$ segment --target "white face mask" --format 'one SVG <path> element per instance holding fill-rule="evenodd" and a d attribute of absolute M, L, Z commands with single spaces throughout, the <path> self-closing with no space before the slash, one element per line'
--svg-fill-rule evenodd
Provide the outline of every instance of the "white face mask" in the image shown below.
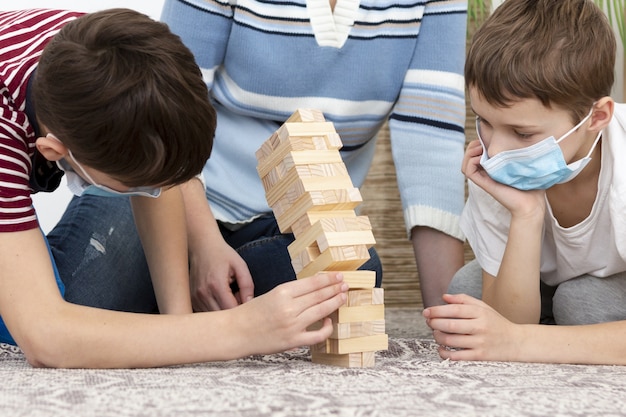
<path fill-rule="evenodd" d="M 58 167 L 65 172 L 68 187 L 74 195 L 79 196 L 86 194 L 107 197 L 134 196 L 141 196 L 155 198 L 161 194 L 161 188 L 143 187 L 133 187 L 123 192 L 111 189 L 111 188 L 97 183 L 85 170 L 82 166 L 74 157 L 71 151 L 68 151 L 69 156 L 80 170 L 82 174 L 88 181 L 85 181 L 82 176 L 76 173 L 69 163 L 63 159 L 56 161 Z M 50 133 L 48 136 L 60 142 L 60 140 Z"/>
<path fill-rule="evenodd" d="M 552 136 L 530 146 L 501 152 L 491 158 L 487 156 L 487 150 L 481 137 L 479 124 L 477 118 L 477 133 L 483 148 L 480 164 L 490 177 L 500 183 L 522 190 L 529 190 L 546 189 L 556 184 L 568 182 L 577 176 L 591 160 L 590 156 L 602 135 L 600 131 L 586 157 L 568 164 L 566 163 L 559 143 L 570 135 L 587 121 L 593 112 L 590 112 L 581 122 L 557 140 Z"/>

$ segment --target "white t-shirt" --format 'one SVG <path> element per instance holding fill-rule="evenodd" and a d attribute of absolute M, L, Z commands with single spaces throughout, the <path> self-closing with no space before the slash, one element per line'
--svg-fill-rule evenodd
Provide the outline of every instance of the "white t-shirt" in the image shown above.
<path fill-rule="evenodd" d="M 601 144 L 602 154 L 598 193 L 590 214 L 586 219 L 573 227 L 563 228 L 557 223 L 548 202 L 544 224 L 541 257 L 541 279 L 546 283 L 553 286 L 584 274 L 600 277 L 607 277 L 626 270 L 626 104 L 616 104 L 614 117 L 603 133 Z M 481 267 L 489 274 L 497 276 L 506 245 L 510 223 L 510 212 L 481 188 L 469 180 L 469 195 L 461 219 L 461 227 L 467 238 Z"/>

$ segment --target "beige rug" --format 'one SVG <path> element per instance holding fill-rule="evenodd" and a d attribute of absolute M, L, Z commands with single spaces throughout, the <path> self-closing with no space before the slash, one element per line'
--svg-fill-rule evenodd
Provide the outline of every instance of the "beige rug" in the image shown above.
<path fill-rule="evenodd" d="M 307 347 L 283 354 L 250 357 L 236 361 L 144 370 L 71 370 L 33 369 L 25 361 L 19 349 L 0 344 L 0 416 L 116 416 L 274 416 L 279 417 L 320 416 L 626 416 L 626 367 L 465 362 L 457 363 L 441 360 L 417 309 L 388 309 L 387 320 L 390 339 L 389 350 L 377 353 L 377 367 L 366 369 L 347 369 L 311 364 Z"/>

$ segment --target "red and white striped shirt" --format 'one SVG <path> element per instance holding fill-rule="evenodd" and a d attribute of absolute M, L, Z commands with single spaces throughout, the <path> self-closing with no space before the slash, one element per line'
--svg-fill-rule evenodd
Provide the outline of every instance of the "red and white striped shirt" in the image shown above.
<path fill-rule="evenodd" d="M 27 84 L 30 76 L 35 68 L 44 47 L 63 25 L 81 15 L 83 13 L 44 9 L 34 9 L 16 11 L 0 12 L 0 232 L 22 231 L 39 227 L 32 201 L 29 183 L 31 168 L 31 160 L 35 147 L 35 132 L 25 112 Z"/>

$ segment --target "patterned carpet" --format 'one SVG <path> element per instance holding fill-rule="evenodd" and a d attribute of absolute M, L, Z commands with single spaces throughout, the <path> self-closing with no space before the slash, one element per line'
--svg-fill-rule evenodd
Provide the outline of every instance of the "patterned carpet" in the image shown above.
<path fill-rule="evenodd" d="M 441 360 L 417 309 L 389 309 L 387 318 L 390 341 L 389 350 L 377 353 L 376 367 L 367 369 L 347 369 L 311 364 L 307 347 L 278 355 L 254 356 L 235 361 L 143 370 L 71 370 L 33 369 L 25 361 L 19 349 L 0 344 L 0 376 L 4 384 L 0 394 L 0 416 L 123 416 L 274 416 L 278 417 L 321 416 L 625 416 L 626 410 L 626 367 L 467 362 L 457 363 Z"/>

